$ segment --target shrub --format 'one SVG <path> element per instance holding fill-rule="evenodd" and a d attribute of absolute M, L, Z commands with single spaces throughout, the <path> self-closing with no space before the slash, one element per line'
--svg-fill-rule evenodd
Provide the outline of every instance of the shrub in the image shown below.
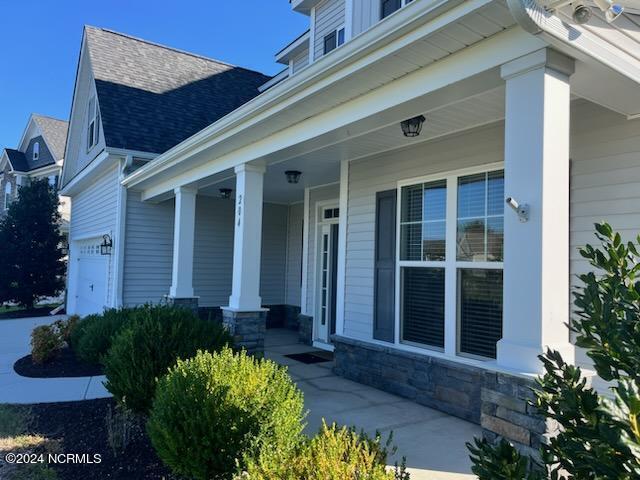
<path fill-rule="evenodd" d="M 83 319 L 72 335 L 72 345 L 78 357 L 82 360 L 88 363 L 98 363 L 102 362 L 103 357 L 108 351 L 112 343 L 115 336 L 128 325 L 131 320 L 138 314 L 139 308 L 107 309 L 102 315 L 90 315 Z"/>
<path fill-rule="evenodd" d="M 136 418 L 134 414 L 121 404 L 117 404 L 114 409 L 109 405 L 106 416 L 105 421 L 107 432 L 107 441 L 113 453 L 114 457 L 124 453 L 131 441 L 133 432 L 136 428 Z"/>
<path fill-rule="evenodd" d="M 338 427 L 334 424 L 328 427 L 324 422 L 318 434 L 302 444 L 295 457 L 287 461 L 281 458 L 269 458 L 270 462 L 250 462 L 245 473 L 236 477 L 239 480 L 243 477 L 252 480 L 409 480 L 409 475 L 405 469 L 404 464 L 400 467 L 396 466 L 395 472 L 388 471 L 386 465 L 391 436 L 384 445 L 381 437 L 378 433 L 373 439 L 362 433 L 358 434 L 354 428 Z"/>
<path fill-rule="evenodd" d="M 192 359 L 181 361 L 160 381 L 147 427 L 151 441 L 160 458 L 176 474 L 199 480 L 228 479 L 251 462 L 264 463 L 277 459 L 284 461 L 290 459 L 302 441 L 303 401 L 302 395 L 287 374 L 285 369 L 268 360 L 258 360 L 243 353 L 235 354 L 227 347 L 219 353 L 200 352 Z"/>
<path fill-rule="evenodd" d="M 231 343 L 231 338 L 220 324 L 200 319 L 189 310 L 162 306 L 140 308 L 135 313 L 136 319 L 118 334 L 104 359 L 105 371 L 107 378 L 106 386 L 116 399 L 137 413 L 147 413 L 151 406 L 158 378 L 165 374 L 178 358 L 188 358 L 196 354 L 197 350 L 216 351 Z"/>
<path fill-rule="evenodd" d="M 576 345 L 587 349 L 587 354 L 593 361 L 598 375 L 605 380 L 616 382 L 611 388 L 614 400 L 605 399 L 587 385 L 580 368 L 565 363 L 558 352 L 550 351 L 540 357 L 546 373 L 538 381 L 535 404 L 539 411 L 559 423 L 560 433 L 540 449 L 549 478 L 564 478 L 614 480 L 628 480 L 640 478 L 640 264 L 639 246 L 632 242 L 623 243 L 619 234 L 614 232 L 608 224 L 596 224 L 597 237 L 601 242 L 600 249 L 588 245 L 579 252 L 600 274 L 593 272 L 579 276 L 584 285 L 574 293 L 578 319 L 573 322 L 572 329 L 576 334 Z M 480 478 L 510 478 L 503 475 L 518 459 L 511 445 L 502 444 L 495 446 L 483 446 L 472 459 L 476 468 L 498 458 L 502 468 L 498 475 Z"/>
<path fill-rule="evenodd" d="M 69 343 L 72 335 L 75 329 L 77 328 L 80 317 L 77 315 L 72 315 L 66 319 L 60 319 L 54 322 L 53 325 L 57 330 L 61 338 L 64 342 Z"/>
<path fill-rule="evenodd" d="M 31 336 L 31 349 L 32 360 L 34 363 L 39 364 L 45 363 L 52 359 L 63 345 L 63 342 L 56 328 L 51 325 L 43 325 L 33 329 Z"/>

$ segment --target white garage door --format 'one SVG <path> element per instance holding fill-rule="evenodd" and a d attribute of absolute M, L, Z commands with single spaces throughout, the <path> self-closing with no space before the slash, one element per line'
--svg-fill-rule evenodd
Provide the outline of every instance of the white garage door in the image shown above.
<path fill-rule="evenodd" d="M 98 240 L 91 242 L 84 242 L 80 247 L 80 254 L 78 258 L 78 279 L 76 291 L 76 310 L 79 315 L 82 316 L 94 313 L 101 313 L 104 309 L 106 301 L 106 294 L 108 259 L 110 257 L 100 255 L 99 245 L 100 241 Z"/>

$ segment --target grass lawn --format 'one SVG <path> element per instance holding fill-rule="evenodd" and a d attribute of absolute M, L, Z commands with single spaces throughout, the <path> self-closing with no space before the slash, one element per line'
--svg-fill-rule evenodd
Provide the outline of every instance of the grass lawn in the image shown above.
<path fill-rule="evenodd" d="M 33 316 L 43 316 L 48 315 L 50 311 L 57 307 L 60 304 L 40 304 L 42 305 L 37 305 L 32 309 L 27 310 L 24 307 L 7 305 L 0 305 L 0 320 L 18 318 L 23 318 Z"/>

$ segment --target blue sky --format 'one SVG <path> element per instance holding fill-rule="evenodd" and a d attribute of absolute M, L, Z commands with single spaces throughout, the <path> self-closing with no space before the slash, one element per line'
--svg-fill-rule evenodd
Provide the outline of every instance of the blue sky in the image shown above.
<path fill-rule="evenodd" d="M 274 54 L 308 28 L 308 18 L 291 11 L 288 0 L 234 0 L 226 2 L 219 0 L 104 0 L 93 2 L 74 0 L 0 0 L 0 16 L 3 20 L 0 46 L 0 147 L 16 147 L 31 112 L 67 119 L 69 115 L 83 26 L 87 24 L 103 27 L 271 74 L 277 73 L 282 67 L 274 62 Z"/>

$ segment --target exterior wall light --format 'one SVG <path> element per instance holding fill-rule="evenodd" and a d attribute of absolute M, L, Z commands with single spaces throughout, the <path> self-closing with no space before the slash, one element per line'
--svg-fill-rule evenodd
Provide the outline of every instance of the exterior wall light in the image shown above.
<path fill-rule="evenodd" d="M 113 242 L 111 238 L 108 234 L 104 234 L 106 235 L 103 235 L 103 241 L 101 245 L 100 246 L 100 251 L 101 255 L 111 255 L 112 248 L 113 244 Z"/>
<path fill-rule="evenodd" d="M 403 133 L 405 137 L 411 138 L 419 136 L 422 130 L 426 118 L 422 115 L 419 116 L 415 117 L 405 120 L 401 122 L 401 128 Z"/>
<path fill-rule="evenodd" d="M 301 176 L 302 172 L 295 170 L 286 170 L 285 173 L 287 180 L 288 183 L 293 184 L 298 184 Z"/>
<path fill-rule="evenodd" d="M 220 197 L 224 199 L 228 199 L 231 197 L 232 189 L 228 188 L 221 188 L 220 190 L 219 188 L 220 196 Z"/>

